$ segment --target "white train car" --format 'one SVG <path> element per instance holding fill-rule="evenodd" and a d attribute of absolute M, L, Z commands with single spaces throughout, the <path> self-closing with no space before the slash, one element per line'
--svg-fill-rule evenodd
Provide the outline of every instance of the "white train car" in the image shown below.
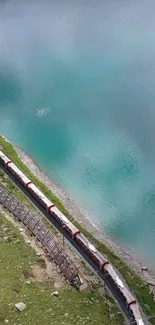
<path fill-rule="evenodd" d="M 131 308 L 134 317 L 136 321 L 136 324 L 139 325 L 145 325 L 143 320 L 142 317 L 141 312 L 140 312 L 138 304 L 133 304 L 135 305 L 130 305 L 130 310 Z"/>
<path fill-rule="evenodd" d="M 130 306 L 134 304 L 136 304 L 136 300 L 135 299 L 131 293 L 128 288 L 123 282 L 120 278 L 119 276 L 112 265 L 110 264 L 109 264 L 105 266 L 105 268 L 110 276 L 111 276 L 112 279 L 119 289 L 124 297 L 126 301 L 127 306 L 131 309 Z"/>
<path fill-rule="evenodd" d="M 51 207 L 54 207 L 54 204 L 39 190 L 32 182 L 27 185 L 27 191 L 42 205 L 40 206 L 44 207 L 48 212 Z"/>
<path fill-rule="evenodd" d="M 7 168 L 16 179 L 26 188 L 28 184 L 32 183 L 31 182 L 25 175 L 23 172 L 22 173 L 18 167 L 16 167 L 16 166 L 13 162 L 10 162 L 7 164 Z"/>
<path fill-rule="evenodd" d="M 103 270 L 105 266 L 106 265 L 110 263 L 104 257 L 96 248 L 95 246 L 91 244 L 89 240 L 81 233 L 75 237 L 75 240 L 78 244 L 87 254 L 100 269 Z"/>
<path fill-rule="evenodd" d="M 60 211 L 56 206 L 51 206 L 49 209 L 49 213 L 54 217 L 64 230 L 73 238 L 75 238 L 75 236 L 79 233 L 80 233 L 79 229 L 75 226 L 73 224 L 67 217 L 66 219 L 66 216 L 61 212 Z"/>
<path fill-rule="evenodd" d="M 10 159 L 1 151 L 0 152 L 0 163 L 5 167 L 6 167 L 8 163 L 11 163 Z"/>

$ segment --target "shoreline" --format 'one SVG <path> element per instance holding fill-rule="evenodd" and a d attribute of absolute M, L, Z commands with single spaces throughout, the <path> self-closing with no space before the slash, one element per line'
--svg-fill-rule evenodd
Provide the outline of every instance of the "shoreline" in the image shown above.
<path fill-rule="evenodd" d="M 110 238 L 104 231 L 100 231 L 91 221 L 86 212 L 82 211 L 77 205 L 74 201 L 64 189 L 47 175 L 46 172 L 42 171 L 32 157 L 30 157 L 29 153 L 25 152 L 24 149 L 13 143 L 13 146 L 17 153 L 21 161 L 27 165 L 31 172 L 47 186 L 52 192 L 56 197 L 58 197 L 65 207 L 78 222 L 83 226 L 90 232 L 92 233 L 94 237 L 102 242 L 112 251 L 126 263 L 131 269 L 135 271 L 135 273 L 145 281 L 145 283 L 151 282 L 153 284 L 153 291 L 155 295 L 155 270 L 149 267 L 148 262 L 145 260 L 137 257 L 133 251 L 120 245 Z M 147 270 L 141 270 L 146 266 Z M 151 289 L 152 291 L 152 284 Z"/>

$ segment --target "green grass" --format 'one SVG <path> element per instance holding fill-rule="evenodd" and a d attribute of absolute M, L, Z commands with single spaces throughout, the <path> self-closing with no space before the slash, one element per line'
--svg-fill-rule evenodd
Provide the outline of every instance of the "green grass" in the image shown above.
<path fill-rule="evenodd" d="M 25 325 L 33 324 L 38 325 L 51 325 L 67 325 L 78 324 L 93 325 L 97 324 L 110 325 L 119 325 L 123 324 L 123 320 L 122 315 L 118 314 L 118 310 L 109 298 L 110 310 L 110 314 L 114 316 L 110 320 L 108 307 L 96 291 L 93 293 L 87 290 L 86 292 L 79 292 L 72 288 L 66 289 L 63 288 L 59 289 L 59 296 L 57 297 L 51 295 L 53 291 L 55 291 L 52 281 L 44 280 L 42 282 L 30 281 L 30 284 L 26 284 L 27 280 L 31 274 L 31 267 L 38 263 L 36 253 L 30 246 L 25 243 L 21 234 L 4 216 L 0 215 L 0 238 L 9 237 L 9 241 L 5 242 L 1 241 L 0 246 L 0 325 L 6 324 L 6 320 L 9 320 L 8 324 Z M 22 302 L 26 304 L 26 309 L 22 312 L 18 312 L 13 305 L 19 302 Z"/>
<path fill-rule="evenodd" d="M 79 230 L 83 232 L 87 237 L 87 238 L 91 240 L 102 253 L 104 253 L 114 266 L 121 268 L 121 273 L 129 286 L 134 292 L 139 301 L 140 305 L 142 306 L 143 310 L 146 314 L 146 315 L 151 316 L 155 315 L 155 305 L 152 294 L 150 294 L 149 286 L 148 286 L 137 276 L 135 272 L 130 269 L 121 259 L 104 244 L 98 240 L 89 232 L 75 220 L 71 215 L 65 208 L 58 198 L 38 179 L 31 172 L 23 162 L 19 158 L 12 144 L 7 142 L 0 135 L 0 143 L 3 147 L 3 152 L 23 171 L 27 176 L 29 178 L 34 182 L 51 201 L 53 201 L 56 206 L 79 228 Z M 155 324 L 155 319 L 152 319 L 150 323 Z"/>

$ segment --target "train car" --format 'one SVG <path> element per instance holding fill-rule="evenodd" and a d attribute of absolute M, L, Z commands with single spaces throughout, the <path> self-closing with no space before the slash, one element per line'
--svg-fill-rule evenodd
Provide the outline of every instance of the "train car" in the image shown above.
<path fill-rule="evenodd" d="M 37 201 L 40 205 L 48 211 L 52 207 L 54 207 L 54 204 L 39 190 L 33 183 L 29 183 L 27 186 L 27 190 Z"/>
<path fill-rule="evenodd" d="M 22 185 L 26 188 L 28 184 L 32 183 L 31 182 L 16 166 L 13 162 L 9 162 L 6 167 L 9 171 L 20 183 Z"/>
<path fill-rule="evenodd" d="M 79 231 L 65 216 L 64 216 L 46 196 L 32 183 L 31 183 L 27 185 L 27 190 L 37 201 L 37 202 L 41 204 L 43 208 L 45 208 L 55 219 L 68 234 L 73 238 L 74 238 L 75 234 L 80 232 Z"/>
<path fill-rule="evenodd" d="M 56 206 L 52 207 L 50 207 L 49 212 L 57 221 L 61 226 L 64 230 L 65 231 L 73 238 L 75 238 L 76 234 L 79 234 L 80 233 L 79 229 L 72 224 L 66 217 L 63 213 L 60 212 Z"/>
<path fill-rule="evenodd" d="M 20 183 L 26 187 L 26 186 L 30 181 L 16 166 L 1 150 L 0 152 L 0 163 L 7 168 L 10 172 Z"/>
<path fill-rule="evenodd" d="M 8 166 L 6 165 L 11 162 L 9 158 L 1 151 L 0 152 L 0 164 L 4 166 L 4 167 Z"/>
<path fill-rule="evenodd" d="M 75 240 L 78 244 L 86 253 L 92 260 L 100 269 L 104 270 L 105 265 L 109 264 L 109 263 L 97 250 L 87 239 L 82 233 L 76 235 Z"/>
<path fill-rule="evenodd" d="M 129 309 L 131 305 L 136 304 L 136 300 L 135 299 L 127 287 L 128 286 L 125 286 L 123 282 L 120 278 L 111 264 L 109 264 L 105 266 L 105 268 L 113 281 L 117 286 L 122 294 L 124 298 L 124 300 L 125 300 L 128 307 Z"/>
<path fill-rule="evenodd" d="M 139 307 L 136 303 L 135 305 L 131 305 L 130 308 L 131 309 L 135 320 L 137 325 L 145 325 L 140 312 Z"/>

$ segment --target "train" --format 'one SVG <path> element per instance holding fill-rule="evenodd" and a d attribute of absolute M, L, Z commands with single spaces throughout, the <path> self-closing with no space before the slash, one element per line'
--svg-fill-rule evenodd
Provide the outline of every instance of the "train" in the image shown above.
<path fill-rule="evenodd" d="M 118 273 L 111 263 L 100 253 L 97 249 L 71 221 L 56 207 L 54 203 L 49 200 L 36 186 L 2 151 L 0 151 L 0 165 L 4 169 L 6 168 L 13 177 L 37 202 L 48 214 L 52 216 L 63 230 L 65 232 L 69 235 L 89 258 L 94 262 L 98 269 L 108 276 L 111 282 L 119 291 L 127 307 L 131 310 L 134 320 L 135 324 L 140 325 L 144 325 L 144 321 L 140 309 L 139 305 L 137 301 L 127 286 L 120 277 Z"/>

